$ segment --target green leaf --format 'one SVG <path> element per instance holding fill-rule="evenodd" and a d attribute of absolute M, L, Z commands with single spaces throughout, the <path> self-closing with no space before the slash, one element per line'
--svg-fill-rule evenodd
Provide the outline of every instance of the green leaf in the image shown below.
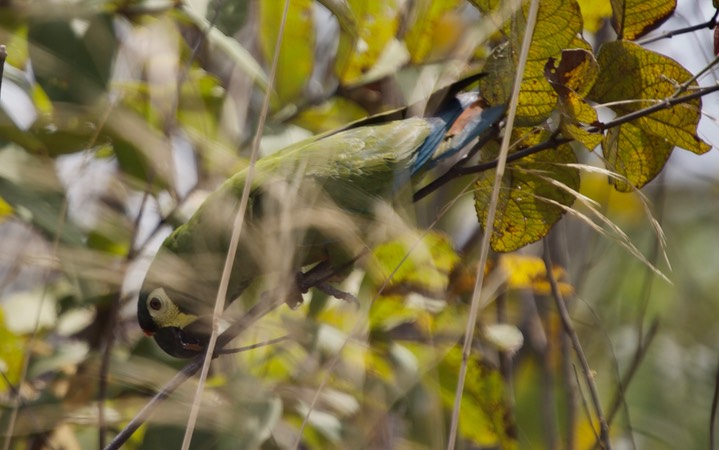
<path fill-rule="evenodd" d="M 50 240 L 53 240 L 59 231 L 61 242 L 80 246 L 84 240 L 84 232 L 75 224 L 66 218 L 61 220 L 65 213 L 66 201 L 64 188 L 57 177 L 53 161 L 46 158 L 37 157 L 13 148 L 5 148 L 0 153 L 0 197 L 13 207 L 16 216 L 22 220 L 32 224 Z"/>
<path fill-rule="evenodd" d="M 399 5 L 397 0 L 391 0 L 380 2 L 361 0 L 347 0 L 349 6 L 355 19 L 357 32 L 356 37 L 346 31 L 341 31 L 335 64 L 335 70 L 342 85 L 349 85 L 358 82 L 364 74 L 370 71 L 383 53 L 388 44 L 394 40 L 399 27 Z"/>
<path fill-rule="evenodd" d="M 410 292 L 426 293 L 436 298 L 443 298 L 449 281 L 449 275 L 459 262 L 459 257 L 452 247 L 451 243 L 445 235 L 435 232 L 429 232 L 420 238 L 412 235 L 404 239 L 397 239 L 377 246 L 373 251 L 372 268 L 370 272 L 377 287 L 384 287 L 381 294 L 388 295 Z"/>
<path fill-rule="evenodd" d="M 603 45 L 598 54 L 600 69 L 598 78 L 590 94 L 590 98 L 598 102 L 618 103 L 611 106 L 613 110 L 622 115 L 648 107 L 673 96 L 677 89 L 677 85 L 690 79 L 692 75 L 678 63 L 669 57 L 653 52 L 633 43 L 625 41 L 617 41 Z M 673 145 L 678 146 L 699 154 L 709 151 L 711 147 L 697 136 L 697 127 L 701 114 L 701 99 L 695 99 L 638 119 L 634 124 L 647 134 L 655 136 Z"/>
<path fill-rule="evenodd" d="M 314 43 L 315 39 L 312 9 L 312 0 L 293 0 L 290 4 L 284 29 L 281 48 L 277 49 L 277 40 L 284 8 L 284 2 L 270 1 L 265 1 L 258 3 L 259 11 L 260 45 L 268 68 L 274 59 L 275 52 L 280 51 L 274 87 L 282 104 L 293 103 L 300 99 L 305 86 L 311 75 L 314 65 Z"/>
<path fill-rule="evenodd" d="M 614 177 L 610 180 L 618 191 L 625 192 L 632 192 L 632 185 L 636 188 L 641 188 L 660 173 L 670 156 L 674 146 L 660 137 L 649 134 L 631 123 L 627 123 L 608 131 L 602 145 L 607 165 L 610 169 L 626 178 L 630 184 Z"/>
<path fill-rule="evenodd" d="M 180 22 L 185 24 L 189 24 L 197 28 L 202 34 L 204 38 L 208 53 L 218 57 L 227 59 L 251 78 L 256 85 L 264 91 L 267 87 L 267 78 L 262 68 L 249 51 L 242 46 L 234 39 L 226 35 L 216 27 L 211 25 L 209 21 L 203 17 L 197 14 L 190 8 L 177 8 L 172 11 Z M 236 2 L 224 2 L 233 4 Z"/>
<path fill-rule="evenodd" d="M 591 33 L 597 33 L 602 27 L 604 22 L 612 17 L 612 10 L 611 3 L 604 0 L 578 0 L 584 23 L 584 29 Z"/>
<path fill-rule="evenodd" d="M 475 357 L 470 360 L 467 367 L 467 372 L 464 390 L 464 399 L 460 413 L 460 434 L 479 446 L 514 450 L 518 449 L 509 403 L 507 398 L 505 384 L 499 371 L 491 367 L 486 363 L 479 361 Z M 455 346 L 446 355 L 439 365 L 437 371 L 439 375 L 439 386 L 442 402 L 449 411 L 453 407 L 458 373 L 463 359 L 461 349 Z"/>
<path fill-rule="evenodd" d="M 589 132 L 587 128 L 598 124 L 597 114 L 593 107 L 586 102 L 582 96 L 590 90 L 598 73 L 598 65 L 591 52 L 581 49 L 563 51 L 561 60 L 557 67 L 554 66 L 554 59 L 550 58 L 545 67 L 545 75 L 553 88 L 559 96 L 559 108 L 562 115 L 560 126 L 562 133 L 579 141 L 589 150 L 596 148 L 602 141 L 602 134 L 598 132 Z"/>
<path fill-rule="evenodd" d="M 418 64 L 424 63 L 446 55 L 453 49 L 463 30 L 457 9 L 460 4 L 460 0 L 447 0 L 439 2 L 430 0 L 423 0 L 415 3 L 413 11 L 415 19 L 409 27 L 404 39 L 413 63 Z"/>
<path fill-rule="evenodd" d="M 304 109 L 292 120 L 293 124 L 300 126 L 317 134 L 332 130 L 338 129 L 354 121 L 367 117 L 368 114 L 366 110 L 356 103 L 343 97 L 336 96 L 331 98 L 319 105 L 309 107 Z"/>
<path fill-rule="evenodd" d="M 97 96 L 105 90 L 112 72 L 112 65 L 118 44 L 114 34 L 112 15 L 99 14 L 84 21 L 80 20 L 76 21 L 60 19 L 54 20 L 39 20 L 31 22 L 28 34 L 30 45 L 29 53 L 32 61 L 34 74 L 38 82 L 53 101 L 80 103 L 89 103 L 97 101 Z"/>
<path fill-rule="evenodd" d="M 558 57 L 561 51 L 577 40 L 577 35 L 582 29 L 582 19 L 576 0 L 547 0 L 540 3 L 536 25 L 520 90 L 517 111 L 517 123 L 523 126 L 536 125 L 547 119 L 556 106 L 557 96 L 545 77 L 544 70 L 547 60 L 551 57 Z M 506 47 L 496 49 L 490 56 L 484 70 L 490 74 L 479 81 L 480 89 L 491 104 L 499 104 L 506 103 L 509 97 L 525 29 L 528 4 L 524 3 L 523 8 L 515 13 L 511 25 L 510 40 Z"/>
<path fill-rule="evenodd" d="M 43 152 L 52 157 L 84 151 L 98 144 L 96 140 L 98 135 L 97 126 L 87 115 L 67 104 L 61 104 L 53 109 L 53 113 L 40 115 L 28 131 L 43 144 L 47 151 Z"/>
<path fill-rule="evenodd" d="M 0 371 L 13 386 L 17 386 L 20 380 L 25 350 L 25 340 L 11 331 L 6 325 L 7 321 L 3 310 L 0 306 Z M 6 392 L 10 387 L 6 382 L 0 383 L 0 392 Z"/>
<path fill-rule="evenodd" d="M 565 208 L 572 204 L 575 197 L 570 191 L 576 191 L 579 186 L 579 174 L 577 169 L 565 165 L 576 162 L 576 158 L 570 146 L 565 144 L 524 158 L 517 162 L 508 165 L 501 184 L 493 233 L 490 242 L 493 250 L 500 252 L 513 251 L 544 237 L 565 212 Z M 488 209 L 495 176 L 495 170 L 482 172 L 475 184 L 475 207 L 482 226 L 486 227 Z M 522 144 L 530 146 L 540 142 L 548 136 L 546 132 L 531 134 Z M 516 129 L 517 136 L 522 133 L 522 129 Z M 495 155 L 487 155 L 493 160 Z"/>
<path fill-rule="evenodd" d="M 612 24 L 620 39 L 634 40 L 644 35 L 658 27 L 671 16 L 676 8 L 676 0 L 611 0 L 613 15 Z"/>

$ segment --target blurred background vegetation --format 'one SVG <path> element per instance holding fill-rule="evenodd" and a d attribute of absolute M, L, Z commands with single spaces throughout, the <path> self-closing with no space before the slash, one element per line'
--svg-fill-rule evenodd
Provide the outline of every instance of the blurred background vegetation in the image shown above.
<path fill-rule="evenodd" d="M 183 222 L 217 184 L 246 165 L 277 40 L 284 1 L 30 1 L 0 1 L 0 43 L 7 46 L 0 114 L 0 432 L 3 449 L 103 448 L 185 363 L 167 356 L 139 331 L 135 314 L 138 287 L 155 250 L 173 226 Z M 356 270 L 343 286 L 359 296 L 363 309 L 313 293 L 299 310 L 280 308 L 239 339 L 237 347 L 289 334 L 290 340 L 216 360 L 203 399 L 192 448 L 291 448 L 306 417 L 300 448 L 445 448 L 461 355 L 459 346 L 477 258 L 478 226 L 471 198 L 463 197 L 440 221 L 435 232 L 424 238 L 429 254 L 414 260 L 391 293 L 369 304 L 385 278 Z M 603 174 L 582 173 L 581 193 L 599 202 L 602 210 L 672 282 L 665 281 L 610 236 L 598 233 L 572 214 L 559 221 L 548 238 L 561 286 L 599 388 L 616 448 L 667 449 L 707 448 L 719 358 L 716 319 L 719 306 L 715 249 L 719 247 L 717 185 L 714 154 L 671 157 L 668 168 L 643 190 L 648 209 L 639 193 L 616 193 Z M 497 17 L 484 13 L 493 2 L 433 1 L 291 0 L 262 148 L 263 155 L 296 141 L 370 115 L 416 102 L 441 87 L 479 69 L 502 38 Z M 489 286 L 493 298 L 482 311 L 462 408 L 459 448 L 594 448 L 596 425 L 584 382 L 550 297 L 539 243 L 515 253 L 493 256 Z M 125 449 L 179 448 L 196 385 L 191 380 L 179 387 L 125 445 Z M 612 38 L 610 1 L 580 1 L 584 35 L 594 48 Z M 710 62 L 711 30 L 690 33 L 690 45 L 678 46 L 693 74 Z M 407 224 L 409 234 L 418 233 L 463 186 L 449 185 L 418 205 L 421 224 Z M 690 1 L 655 33 L 708 20 L 713 12 L 708 4 Z M 705 97 L 700 137 L 716 143 L 715 97 Z M 396 265 L 396 241 L 376 251 L 387 271 Z M 655 219 L 666 233 L 666 248 L 661 248 L 650 224 Z M 599 157 L 576 147 L 581 162 L 599 165 Z M 653 50 L 673 54 L 678 44 L 652 43 Z M 711 73 L 700 80 L 703 85 L 716 82 Z"/>

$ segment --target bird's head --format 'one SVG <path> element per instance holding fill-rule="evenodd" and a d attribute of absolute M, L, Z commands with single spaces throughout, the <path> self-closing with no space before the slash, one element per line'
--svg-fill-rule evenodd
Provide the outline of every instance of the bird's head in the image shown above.
<path fill-rule="evenodd" d="M 170 290 L 161 287 L 157 287 L 151 290 L 141 292 L 138 303 L 138 321 L 144 333 L 148 336 L 153 336 L 158 345 L 167 353 L 178 358 L 186 358 L 193 357 L 205 350 L 209 335 L 208 319 L 185 311 L 181 306 L 180 296 Z"/>

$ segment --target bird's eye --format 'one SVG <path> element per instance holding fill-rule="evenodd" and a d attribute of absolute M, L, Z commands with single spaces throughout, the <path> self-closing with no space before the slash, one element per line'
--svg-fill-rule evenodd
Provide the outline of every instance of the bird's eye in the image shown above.
<path fill-rule="evenodd" d="M 153 316 L 156 316 L 158 313 L 162 315 L 167 306 L 171 301 L 165 292 L 163 288 L 159 288 L 152 291 L 148 297 L 147 306 Z"/>
<path fill-rule="evenodd" d="M 149 302 L 149 307 L 154 310 L 157 311 L 158 311 L 162 308 L 162 304 L 161 300 L 155 297 L 156 298 L 152 298 Z"/>

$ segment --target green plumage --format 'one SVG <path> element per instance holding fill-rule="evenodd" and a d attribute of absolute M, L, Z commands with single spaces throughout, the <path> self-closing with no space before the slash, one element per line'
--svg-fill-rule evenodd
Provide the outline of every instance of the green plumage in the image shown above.
<path fill-rule="evenodd" d="M 255 167 L 250 199 L 228 289 L 227 302 L 233 301 L 256 278 L 268 274 L 275 277 L 269 283 L 284 284 L 290 290 L 294 280 L 294 273 L 302 267 L 325 259 L 338 266 L 352 259 L 365 248 L 366 224 L 372 222 L 373 212 L 379 199 L 388 199 L 408 180 L 415 153 L 432 130 L 426 119 L 414 118 L 371 127 L 357 128 L 301 142 L 259 160 Z M 146 296 L 155 288 L 162 287 L 182 311 L 199 316 L 210 316 L 222 273 L 233 224 L 247 175 L 246 169 L 230 178 L 211 194 L 189 221 L 175 230 L 167 237 L 149 269 L 141 295 L 139 313 L 141 324 L 148 316 Z"/>
<path fill-rule="evenodd" d="M 435 162 L 444 147 L 448 147 L 447 155 L 458 151 L 502 116 L 504 107 L 494 107 L 477 114 L 475 108 L 451 143 L 446 141 L 449 129 L 465 110 L 478 102 L 476 93 L 454 95 L 471 78 L 449 86 L 450 94 L 440 106 L 436 116 L 425 118 L 404 118 L 410 109 L 404 109 L 356 122 L 343 131 L 327 133 L 293 145 L 258 161 L 254 168 L 249 201 L 229 282 L 226 304 L 238 298 L 251 283 L 258 290 L 288 301 L 290 305 L 300 300 L 296 275 L 302 269 L 321 262 L 323 267 L 341 270 L 375 244 L 391 235 L 392 220 L 386 220 L 384 205 L 411 205 L 410 178 Z M 204 350 L 210 330 L 209 322 L 222 275 L 236 214 L 248 174 L 247 168 L 231 177 L 210 195 L 190 220 L 169 235 L 155 257 L 144 282 L 138 304 L 138 318 L 143 331 L 153 335 L 160 346 L 170 355 L 189 358 Z M 446 92 L 430 97 L 431 104 L 442 97 Z M 383 123 L 389 117 L 402 119 Z"/>

